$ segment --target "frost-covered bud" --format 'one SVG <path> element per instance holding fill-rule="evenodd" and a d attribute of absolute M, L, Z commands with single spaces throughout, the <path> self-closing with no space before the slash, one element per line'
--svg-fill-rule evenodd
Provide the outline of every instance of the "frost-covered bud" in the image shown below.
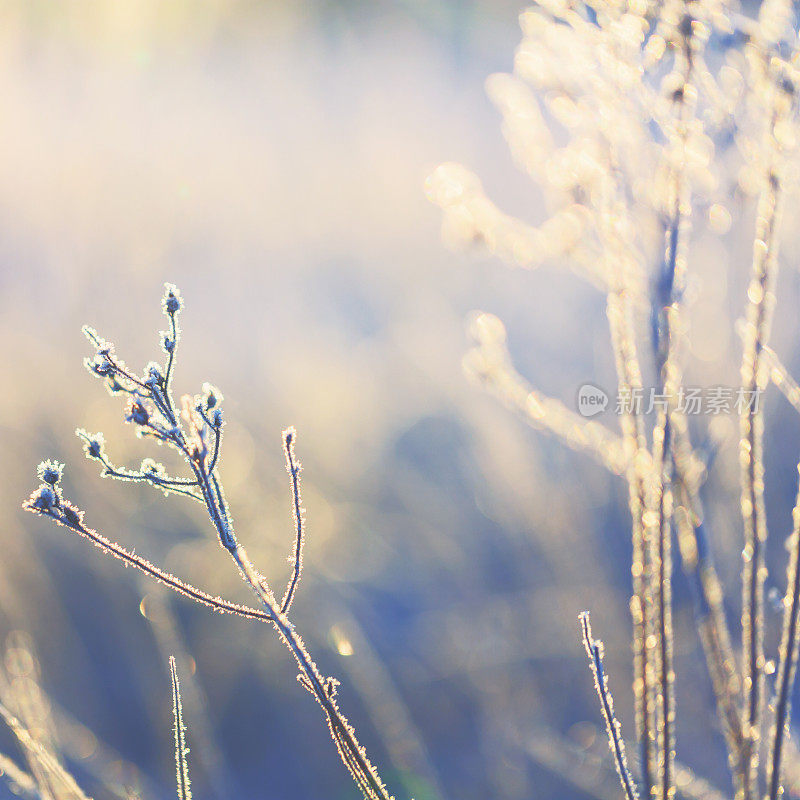
<path fill-rule="evenodd" d="M 129 412 L 126 417 L 126 421 L 132 422 L 138 425 L 143 426 L 147 424 L 149 420 L 149 413 L 145 406 L 138 400 L 133 399 L 130 404 L 129 408 Z"/>
<path fill-rule="evenodd" d="M 37 490 L 33 492 L 29 500 L 30 506 L 42 512 L 47 512 L 57 505 L 58 501 L 57 495 L 51 486 L 42 483 Z"/>
<path fill-rule="evenodd" d="M 86 359 L 84 363 L 89 370 L 98 376 L 103 377 L 109 377 L 114 375 L 115 371 L 114 367 L 105 355 L 98 353 L 93 360 Z"/>
<path fill-rule="evenodd" d="M 182 309 L 183 302 L 179 291 L 175 285 L 168 283 L 165 286 L 165 294 L 162 301 L 162 306 L 165 313 L 172 317 Z"/>
<path fill-rule="evenodd" d="M 146 458 L 141 462 L 140 469 L 140 473 L 157 476 L 165 475 L 166 473 L 165 467 L 160 463 L 151 458 Z"/>
<path fill-rule="evenodd" d="M 167 355 L 171 354 L 175 347 L 175 341 L 172 337 L 170 333 L 162 331 L 160 334 L 161 338 L 161 344 L 162 348 Z"/>
<path fill-rule="evenodd" d="M 211 417 L 214 427 L 217 428 L 221 427 L 223 423 L 223 415 L 221 409 L 216 409 Z"/>
<path fill-rule="evenodd" d="M 150 362 L 145 369 L 145 378 L 144 383 L 151 389 L 155 388 L 161 385 L 163 378 L 161 374 L 159 366 L 154 362 Z"/>
<path fill-rule="evenodd" d="M 51 486 L 56 486 L 61 480 L 63 473 L 64 464 L 53 460 L 47 460 L 39 464 L 37 470 L 38 477 L 42 482 Z"/>
<path fill-rule="evenodd" d="M 218 406 L 223 400 L 223 395 L 216 387 L 206 381 L 202 386 L 203 392 L 201 402 L 204 410 L 210 410 Z"/>
<path fill-rule="evenodd" d="M 81 526 L 83 513 L 69 503 L 65 501 L 61 504 L 62 515 L 63 513 L 63 519 L 68 525 L 75 526 Z"/>
<path fill-rule="evenodd" d="M 76 429 L 76 435 L 84 442 L 84 451 L 87 457 L 94 459 L 104 459 L 104 435 L 100 432 L 92 434 L 83 429 Z"/>

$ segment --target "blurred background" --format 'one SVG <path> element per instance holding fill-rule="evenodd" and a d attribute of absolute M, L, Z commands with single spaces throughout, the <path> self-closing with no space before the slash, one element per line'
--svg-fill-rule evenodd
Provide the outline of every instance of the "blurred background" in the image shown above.
<path fill-rule="evenodd" d="M 509 70 L 519 35 L 517 2 L 229 2 L 8 2 L 0 7 L 0 362 L 2 453 L 0 461 L 0 631 L 6 651 L 2 696 L 31 703 L 41 730 L 88 793 L 97 798 L 175 796 L 168 655 L 175 653 L 183 685 L 196 798 L 355 798 L 357 792 L 336 754 L 318 709 L 295 679 L 295 666 L 269 627 L 212 613 L 169 594 L 83 542 L 18 508 L 36 484 L 35 465 L 46 456 L 66 462 L 65 494 L 86 511 L 87 524 L 213 593 L 248 603 L 248 595 L 199 509 L 146 488 L 102 480 L 73 435 L 76 426 L 105 431 L 110 458 L 133 466 L 151 452 L 123 422 L 123 407 L 84 372 L 81 324 L 90 323 L 136 368 L 157 357 L 164 281 L 177 283 L 185 299 L 176 391 L 194 393 L 209 379 L 225 392 L 227 427 L 221 471 L 242 543 L 277 588 L 286 579 L 292 538 L 289 490 L 279 435 L 285 426 L 296 425 L 307 512 L 306 568 L 292 616 L 324 673 L 341 677 L 340 703 L 395 794 L 419 800 L 616 797 L 619 793 L 577 628 L 576 613 L 590 607 L 626 733 L 633 736 L 629 631 L 630 531 L 625 484 L 586 459 L 539 435 L 463 378 L 464 318 L 477 307 L 504 318 L 517 368 L 535 385 L 572 406 L 578 385 L 614 385 L 602 294 L 558 270 L 512 271 L 480 251 L 451 253 L 440 242 L 440 212 L 425 200 L 423 180 L 442 160 L 469 163 L 504 209 L 536 222 L 542 197 L 514 167 L 482 83 L 491 72 Z M 721 236 L 698 225 L 690 268 L 696 270 L 694 382 L 737 384 L 740 347 L 731 326 L 743 307 L 752 228 L 752 203 L 733 199 L 734 226 Z M 715 723 L 687 586 L 675 576 L 679 760 L 728 792 L 723 741 Z M 741 546 L 735 419 L 720 422 L 718 467 L 704 497 L 732 623 L 737 621 Z M 769 586 L 784 586 L 782 548 L 796 491 L 800 422 L 780 396 L 767 397 L 768 510 L 772 531 Z M 774 344 L 788 365 L 800 373 L 796 333 L 800 228 L 788 215 Z M 16 745 L 4 732 L 0 750 L 17 758 Z M 776 610 L 768 620 L 772 650 L 780 619 Z"/>

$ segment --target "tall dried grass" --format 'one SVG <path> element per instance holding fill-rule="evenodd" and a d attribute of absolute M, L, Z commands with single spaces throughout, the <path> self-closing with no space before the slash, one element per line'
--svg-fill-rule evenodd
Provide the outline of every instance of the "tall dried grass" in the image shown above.
<path fill-rule="evenodd" d="M 505 134 L 517 162 L 542 188 L 553 213 L 536 227 L 503 214 L 484 194 L 479 180 L 458 164 L 443 164 L 428 179 L 428 194 L 444 211 L 444 234 L 455 241 L 480 241 L 512 264 L 530 269 L 546 262 L 570 267 L 604 292 L 618 382 L 619 434 L 528 387 L 512 366 L 503 325 L 493 314 L 479 314 L 470 325 L 478 343 L 465 360 L 466 370 L 523 415 L 530 424 L 597 458 L 614 473 L 626 475 L 633 535 L 632 614 L 638 772 L 644 795 L 667 800 L 675 795 L 675 705 L 672 612 L 672 538 L 676 531 L 682 565 L 696 592 L 696 617 L 738 798 L 778 797 L 781 793 L 782 742 L 787 735 L 798 642 L 798 591 L 796 544 L 791 549 L 775 704 L 765 705 L 764 600 L 766 526 L 763 455 L 763 404 L 758 402 L 771 377 L 792 399 L 794 383 L 769 347 L 779 249 L 782 203 L 797 131 L 798 37 L 793 4 L 779 1 L 762 3 L 756 19 L 747 18 L 725 3 L 703 0 L 647 2 L 544 0 L 522 16 L 523 40 L 516 54 L 514 74 L 490 77 L 487 89 L 503 115 Z M 744 543 L 740 665 L 733 655 L 721 588 L 713 566 L 699 495 L 707 471 L 701 453 L 692 446 L 683 379 L 689 338 L 686 313 L 692 228 L 703 205 L 712 220 L 726 215 L 716 159 L 728 158 L 732 142 L 742 165 L 740 187 L 757 195 L 751 282 L 747 292 L 740 388 L 734 392 L 740 417 L 741 502 Z M 622 755 L 621 739 L 586 617 L 584 634 L 625 795 L 635 792 Z M 654 373 L 649 417 L 638 402 L 646 373 Z M 649 320 L 650 347 L 643 333 L 643 320 Z"/>

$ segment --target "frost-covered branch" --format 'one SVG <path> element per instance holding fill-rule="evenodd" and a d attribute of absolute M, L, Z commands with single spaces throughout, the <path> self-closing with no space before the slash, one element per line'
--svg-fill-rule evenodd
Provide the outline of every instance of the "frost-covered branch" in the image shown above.
<path fill-rule="evenodd" d="M 627 800 L 638 800 L 639 795 L 638 790 L 628 768 L 627 763 L 624 740 L 622 735 L 621 726 L 614 713 L 614 706 L 603 665 L 603 643 L 593 639 L 588 611 L 579 615 L 583 641 L 589 660 L 595 683 L 595 688 L 599 698 L 609 740 L 609 744 L 620 780 Z"/>
<path fill-rule="evenodd" d="M 311 692 L 323 710 L 332 737 L 342 760 L 367 800 L 389 800 L 389 794 L 346 717 L 340 712 L 336 697 L 337 680 L 322 675 L 298 632 L 286 616 L 301 578 L 304 523 L 299 484 L 300 465 L 294 456 L 295 429 L 284 430 L 283 439 L 292 492 L 292 512 L 295 530 L 292 572 L 282 601 L 278 602 L 265 577 L 256 569 L 236 535 L 218 469 L 223 435 L 222 393 L 207 382 L 199 396 L 184 395 L 177 404 L 172 391 L 176 348 L 181 333 L 176 319 L 184 304 L 177 288 L 168 283 L 162 304 L 170 329 L 160 336 L 166 364 L 149 363 L 142 376 L 134 374 L 115 354 L 114 347 L 90 328 L 83 329 L 95 348 L 95 357 L 86 361 L 87 370 L 104 381 L 111 393 L 127 396 L 126 421 L 133 425 L 138 436 L 151 438 L 181 454 L 190 476 L 170 477 L 162 465 L 147 459 L 137 471 L 115 466 L 105 454 L 103 435 L 77 431 L 87 457 L 102 464 L 104 476 L 126 481 L 147 482 L 166 493 L 175 493 L 204 503 L 217 537 L 261 605 L 259 611 L 214 597 L 182 581 L 84 525 L 82 512 L 64 498 L 60 486 L 62 465 L 47 461 L 40 466 L 40 486 L 23 506 L 89 539 L 96 545 L 184 595 L 218 610 L 270 622 L 298 664 L 300 683 Z"/>

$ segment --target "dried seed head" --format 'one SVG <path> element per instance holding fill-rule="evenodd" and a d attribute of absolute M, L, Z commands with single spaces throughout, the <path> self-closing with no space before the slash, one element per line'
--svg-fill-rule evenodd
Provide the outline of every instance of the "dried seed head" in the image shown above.
<path fill-rule="evenodd" d="M 56 486 L 61 480 L 63 473 L 64 464 L 53 460 L 48 460 L 40 463 L 37 468 L 37 473 L 39 478 L 42 482 L 51 486 Z"/>
<path fill-rule="evenodd" d="M 69 525 L 81 525 L 82 523 L 83 512 L 76 508 L 66 501 L 62 501 L 61 508 L 64 520 Z"/>
<path fill-rule="evenodd" d="M 142 460 L 140 467 L 140 473 L 158 476 L 162 476 L 166 475 L 166 470 L 163 464 L 160 463 L 151 458 L 146 458 Z"/>
<path fill-rule="evenodd" d="M 50 512 L 57 504 L 58 500 L 57 495 L 53 488 L 46 484 L 41 484 L 31 495 L 27 504 L 31 507 L 42 512 Z"/>
<path fill-rule="evenodd" d="M 85 359 L 84 363 L 88 370 L 99 377 L 113 377 L 115 373 L 114 367 L 108 359 L 106 354 L 98 352 L 93 359 Z"/>
<path fill-rule="evenodd" d="M 154 362 L 149 362 L 145 369 L 145 384 L 151 387 L 154 387 L 160 385 L 163 379 L 159 365 Z"/>
<path fill-rule="evenodd" d="M 143 426 L 147 424 L 149 420 L 149 413 L 147 409 L 139 399 L 132 399 L 129 406 L 129 410 L 125 420 L 134 423 L 138 425 Z"/>
<path fill-rule="evenodd" d="M 100 432 L 92 434 L 83 429 L 76 429 L 76 435 L 81 438 L 84 444 L 84 452 L 88 458 L 97 459 L 104 459 L 104 436 Z"/>
<path fill-rule="evenodd" d="M 161 346 L 164 351 L 168 355 L 172 353 L 175 347 L 175 341 L 171 334 L 162 330 L 160 333 L 161 341 Z"/>
<path fill-rule="evenodd" d="M 217 407 L 224 399 L 222 394 L 218 388 L 207 382 L 205 382 L 202 387 L 203 393 L 201 398 L 201 402 L 203 410 L 208 411 Z"/>
<path fill-rule="evenodd" d="M 162 306 L 165 314 L 169 316 L 173 316 L 181 310 L 183 305 L 182 299 L 179 291 L 175 285 L 166 282 L 165 287 L 165 293 L 162 302 Z"/>

